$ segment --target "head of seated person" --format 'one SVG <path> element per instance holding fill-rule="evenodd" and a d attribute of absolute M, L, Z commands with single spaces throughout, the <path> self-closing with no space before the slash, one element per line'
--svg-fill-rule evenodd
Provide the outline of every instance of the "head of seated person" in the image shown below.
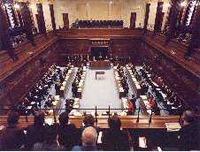
<path fill-rule="evenodd" d="M 95 121 L 94 117 L 90 114 L 86 114 L 83 120 L 83 122 L 85 126 L 85 127 L 94 126 Z"/>
<path fill-rule="evenodd" d="M 85 146 L 96 146 L 97 134 L 96 129 L 95 129 L 92 127 L 88 127 L 84 129 L 82 133 L 82 145 Z"/>
<path fill-rule="evenodd" d="M 184 111 L 181 118 L 182 122 L 182 124 L 181 122 L 182 126 L 184 126 L 194 123 L 196 119 L 196 116 L 193 111 L 189 110 L 185 110 L 187 111 Z"/>
<path fill-rule="evenodd" d="M 95 128 L 91 127 L 88 127 L 83 130 L 81 140 L 82 138 L 82 146 L 74 146 L 72 150 L 73 151 L 97 151 L 96 143 L 97 141 L 97 133 Z"/>
<path fill-rule="evenodd" d="M 59 122 L 61 126 L 67 125 L 68 123 L 69 118 L 68 113 L 69 112 L 64 112 L 60 114 L 59 118 Z"/>
<path fill-rule="evenodd" d="M 18 124 L 19 118 L 19 114 L 16 112 L 12 112 L 10 113 L 9 114 L 7 120 L 8 126 L 16 126 Z"/>
<path fill-rule="evenodd" d="M 120 118 L 116 115 L 114 115 L 108 119 L 108 124 L 110 128 L 110 129 L 115 130 L 120 130 L 121 126 L 121 122 Z"/>
<path fill-rule="evenodd" d="M 40 111 L 37 111 L 34 116 L 34 125 L 37 126 L 43 126 L 43 125 L 45 121 L 45 116 L 44 112 Z"/>

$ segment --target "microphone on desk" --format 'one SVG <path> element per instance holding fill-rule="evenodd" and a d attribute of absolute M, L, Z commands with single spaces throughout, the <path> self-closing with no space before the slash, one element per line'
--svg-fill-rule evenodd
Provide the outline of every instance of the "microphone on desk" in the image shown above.
<path fill-rule="evenodd" d="M 151 124 L 152 118 L 152 109 L 151 112 L 149 120 L 149 126 Z"/>
<path fill-rule="evenodd" d="M 96 127 L 97 125 L 97 120 L 98 122 L 97 117 L 98 115 L 97 110 L 97 106 L 95 106 L 95 115 Z"/>
<path fill-rule="evenodd" d="M 182 113 L 180 111 L 179 116 L 179 123 L 182 124 L 183 122 L 182 117 Z"/>
<path fill-rule="evenodd" d="M 138 123 L 139 121 L 139 119 L 140 107 L 139 108 L 137 118 L 136 122 Z"/>

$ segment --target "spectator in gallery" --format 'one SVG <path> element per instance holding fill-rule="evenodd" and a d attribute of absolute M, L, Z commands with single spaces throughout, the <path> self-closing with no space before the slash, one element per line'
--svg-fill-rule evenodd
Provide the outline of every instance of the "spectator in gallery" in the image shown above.
<path fill-rule="evenodd" d="M 179 132 L 180 134 L 179 142 L 180 148 L 180 150 L 188 151 L 191 150 L 200 150 L 200 123 L 193 111 L 187 110 L 183 112 L 181 119 L 181 125 L 182 127 Z"/>
<path fill-rule="evenodd" d="M 59 124 L 53 124 L 55 125 L 48 126 L 46 130 L 47 130 L 46 133 L 44 140 L 44 142 L 40 143 L 38 143 L 34 144 L 33 149 L 33 151 L 59 151 L 64 150 L 64 146 L 61 146 L 57 141 L 58 125 Z"/>
<path fill-rule="evenodd" d="M 90 126 L 94 127 L 95 121 L 94 117 L 90 114 L 86 114 L 83 120 L 83 124 L 85 128 Z"/>
<path fill-rule="evenodd" d="M 70 151 L 74 145 L 77 145 L 75 144 L 79 143 L 79 135 L 77 130 L 74 124 L 70 124 L 68 121 L 69 117 L 67 112 L 64 112 L 60 114 L 59 119 L 58 136 L 58 141 L 60 145 L 64 146 L 67 151 Z"/>
<path fill-rule="evenodd" d="M 135 103 L 131 102 L 131 100 L 128 100 L 128 113 L 126 114 L 131 115 L 133 115 L 135 112 Z"/>
<path fill-rule="evenodd" d="M 89 114 L 86 114 L 83 119 L 82 126 L 82 128 L 80 128 L 79 137 L 79 139 L 81 139 L 82 133 L 85 128 L 90 127 L 94 127 L 96 130 L 98 134 L 99 130 L 100 129 L 95 126 L 95 117 L 94 119 L 93 115 Z M 81 141 L 78 142 L 81 144 Z"/>
<path fill-rule="evenodd" d="M 33 145 L 37 143 L 41 143 L 44 142 L 45 137 L 46 133 L 47 124 L 45 124 L 45 116 L 44 112 L 38 111 L 37 111 L 34 117 L 34 121 L 33 125 L 27 127 L 26 131 L 25 129 L 26 134 L 26 138 L 25 147 L 26 150 L 31 150 L 33 149 Z"/>
<path fill-rule="evenodd" d="M 97 137 L 97 132 L 95 128 L 93 127 L 87 127 L 83 130 L 82 135 L 82 146 L 74 146 L 72 150 L 73 151 L 97 151 L 97 145 L 96 147 Z"/>
<path fill-rule="evenodd" d="M 136 95 L 135 106 L 136 107 L 135 114 L 139 114 L 137 113 L 141 111 L 139 110 L 141 107 L 142 98 L 138 95 Z"/>
<path fill-rule="evenodd" d="M 7 124 L 8 122 L 8 126 L 2 131 L 0 139 L 0 150 L 3 151 L 16 150 L 20 150 L 20 149 L 23 144 L 24 140 L 24 135 L 23 130 L 17 127 L 18 121 L 19 120 L 19 116 L 17 112 L 12 112 L 8 115 Z"/>
<path fill-rule="evenodd" d="M 110 151 L 129 151 L 130 149 L 128 137 L 128 134 L 123 130 L 121 130 L 121 122 L 118 116 L 117 115 L 113 115 L 112 117 L 108 119 L 108 121 L 109 129 L 104 131 L 102 136 L 102 140 L 103 150 Z"/>

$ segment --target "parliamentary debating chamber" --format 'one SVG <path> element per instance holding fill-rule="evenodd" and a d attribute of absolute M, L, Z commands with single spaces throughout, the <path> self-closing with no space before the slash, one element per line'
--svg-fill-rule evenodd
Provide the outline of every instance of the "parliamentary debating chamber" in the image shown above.
<path fill-rule="evenodd" d="M 200 150 L 200 0 L 0 0 L 0 150 L 5 151 L 78 151 L 181 151 Z"/>

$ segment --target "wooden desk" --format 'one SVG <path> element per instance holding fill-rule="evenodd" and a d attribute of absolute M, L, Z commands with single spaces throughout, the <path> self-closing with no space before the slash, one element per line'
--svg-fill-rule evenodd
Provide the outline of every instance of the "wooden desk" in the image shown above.
<path fill-rule="evenodd" d="M 126 72 L 128 75 L 128 79 L 130 83 L 130 85 L 132 89 L 132 91 L 133 89 L 136 94 L 137 95 L 141 95 L 142 91 L 142 89 L 139 83 L 133 74 L 129 66 L 127 67 L 126 68 Z"/>
<path fill-rule="evenodd" d="M 110 62 L 111 61 L 106 60 L 102 60 L 104 61 L 91 61 L 90 64 L 90 68 L 95 69 L 106 69 L 111 67 Z"/>
<path fill-rule="evenodd" d="M 119 116 L 120 119 L 122 124 L 121 123 L 122 128 L 139 129 L 165 129 L 166 131 L 166 127 L 165 123 L 177 122 L 178 124 L 179 120 L 179 116 L 176 115 L 172 116 L 152 116 L 152 120 L 150 126 L 149 123 L 149 116 L 140 116 L 139 122 L 137 122 L 137 116 L 133 115 L 135 116 Z M 108 116 L 97 116 L 97 122 L 98 122 L 97 126 L 101 128 L 108 128 Z M 74 124 L 75 124 L 76 127 L 79 128 L 81 127 L 83 120 L 84 117 L 82 116 L 70 116 L 69 121 Z"/>

